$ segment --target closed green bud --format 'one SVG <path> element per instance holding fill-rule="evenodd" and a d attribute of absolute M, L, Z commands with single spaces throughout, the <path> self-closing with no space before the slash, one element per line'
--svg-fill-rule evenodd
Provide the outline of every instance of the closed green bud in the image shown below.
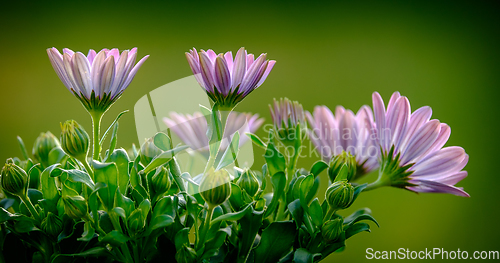
<path fill-rule="evenodd" d="M 354 189 L 352 185 L 346 180 L 335 182 L 327 189 L 326 194 L 326 199 L 329 205 L 335 210 L 348 208 L 352 204 L 354 197 Z"/>
<path fill-rule="evenodd" d="M 127 224 L 129 232 L 133 235 L 139 233 L 145 226 L 145 218 L 144 220 L 142 209 L 138 208 L 131 213 L 127 220 Z"/>
<path fill-rule="evenodd" d="M 44 218 L 41 224 L 42 230 L 48 234 L 52 236 L 58 236 L 62 230 L 63 227 L 63 223 L 61 219 L 56 215 L 50 212 L 49 212 L 46 218 Z"/>
<path fill-rule="evenodd" d="M 238 186 L 243 190 L 245 190 L 252 198 L 257 193 L 260 187 L 259 182 L 254 173 L 254 172 L 249 169 L 246 169 L 241 175 L 237 182 Z"/>
<path fill-rule="evenodd" d="M 49 166 L 48 160 L 50 151 L 55 148 L 60 146 L 59 140 L 50 132 L 45 132 L 47 133 L 41 133 L 37 138 L 35 141 L 33 148 L 32 153 L 35 159 L 42 164 L 45 168 Z"/>
<path fill-rule="evenodd" d="M 64 208 L 65 214 L 66 214 L 70 217 L 76 220 L 78 220 L 86 217 L 88 213 L 88 206 L 87 202 L 82 196 L 78 195 L 76 196 L 67 196 L 63 197 Z"/>
<path fill-rule="evenodd" d="M 61 125 L 61 131 L 62 129 L 61 138 L 61 145 L 63 149 L 67 154 L 76 159 L 81 160 L 85 159 L 88 153 L 90 140 L 88 135 L 84 129 L 77 122 L 73 120 L 69 120 L 62 124 Z"/>
<path fill-rule="evenodd" d="M 328 173 L 329 176 L 331 181 L 334 182 L 341 169 L 344 165 L 346 165 L 347 173 L 347 180 L 349 181 L 355 176 L 356 172 L 356 166 L 357 168 L 355 157 L 350 154 L 350 153 L 343 151 L 342 153 L 333 157 L 332 158 L 329 164 Z"/>
<path fill-rule="evenodd" d="M 215 171 L 212 167 L 204 176 L 200 184 L 199 190 L 201 195 L 206 202 L 214 207 L 219 205 L 226 201 L 229 197 L 231 193 L 231 187 L 229 175 L 227 171 L 223 169 Z"/>
<path fill-rule="evenodd" d="M 195 263 L 197 258 L 197 256 L 196 252 L 193 248 L 185 246 L 182 246 L 176 253 L 175 258 L 177 262 L 188 263 Z"/>
<path fill-rule="evenodd" d="M 140 156 L 141 154 L 140 160 L 143 165 L 146 166 L 157 156 L 162 153 L 161 149 L 158 148 L 154 143 L 153 138 L 148 138 L 142 145 L 140 149 Z"/>
<path fill-rule="evenodd" d="M 171 181 L 170 177 L 169 172 L 165 167 L 159 167 L 161 168 L 157 168 L 156 172 L 153 176 L 151 180 L 152 182 L 152 186 L 154 190 L 157 194 L 162 194 L 166 192 L 170 189 L 171 185 Z"/>
<path fill-rule="evenodd" d="M 339 239 L 343 232 L 343 219 L 339 217 L 337 219 L 331 220 L 326 221 L 322 226 L 321 230 L 322 236 L 325 242 L 329 243 L 337 241 Z"/>
<path fill-rule="evenodd" d="M 26 195 L 26 190 L 28 177 L 25 171 L 14 163 L 13 159 L 9 158 L 6 162 L 5 166 L 1 169 L 1 186 L 4 191 L 15 195 L 22 196 Z"/>

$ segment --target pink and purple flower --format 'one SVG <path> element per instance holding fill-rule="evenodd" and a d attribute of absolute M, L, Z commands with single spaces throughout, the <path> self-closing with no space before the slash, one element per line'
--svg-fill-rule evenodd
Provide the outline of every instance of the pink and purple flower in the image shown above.
<path fill-rule="evenodd" d="M 231 51 L 226 52 L 225 54 L 221 53 L 217 55 L 214 51 L 210 49 L 206 51 L 203 50 L 199 52 L 194 48 L 185 54 L 194 75 L 198 82 L 205 90 L 209 97 L 223 109 L 232 109 L 251 92 L 263 84 L 269 74 L 274 67 L 275 61 L 267 59 L 267 54 L 262 54 L 255 60 L 253 54 L 247 54 L 247 52 L 243 47 L 238 50 L 234 59 Z"/>

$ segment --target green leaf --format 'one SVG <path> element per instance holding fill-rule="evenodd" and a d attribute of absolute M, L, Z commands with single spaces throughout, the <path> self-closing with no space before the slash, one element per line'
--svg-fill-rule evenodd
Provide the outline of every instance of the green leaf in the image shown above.
<path fill-rule="evenodd" d="M 97 183 L 98 182 L 104 183 L 107 187 L 99 189 L 98 193 L 104 205 L 107 210 L 111 210 L 113 208 L 114 200 L 114 196 L 118 187 L 117 179 L 118 175 L 117 167 L 115 163 L 101 163 L 97 161 L 93 162 L 94 171 L 94 175 Z"/>
<path fill-rule="evenodd" d="M 32 220 L 19 220 L 14 223 L 14 230 L 20 233 L 27 233 L 33 231 L 38 231 L 39 229 L 35 227 L 35 226 Z"/>
<path fill-rule="evenodd" d="M 279 172 L 284 172 L 286 168 L 286 161 L 284 157 L 275 147 L 274 143 L 270 142 L 268 145 L 265 156 L 266 161 L 270 176 L 272 176 Z"/>
<path fill-rule="evenodd" d="M 130 161 L 127 152 L 122 148 L 113 151 L 113 153 L 109 156 L 108 160 L 109 162 L 113 162 L 116 164 L 118 171 L 118 185 L 121 193 L 127 193 L 127 189 L 129 182 L 129 163 Z"/>
<path fill-rule="evenodd" d="M 128 237 L 127 237 L 118 231 L 117 230 L 113 230 L 107 234 L 100 240 L 101 243 L 108 244 L 108 243 L 113 246 L 118 247 L 124 244 L 129 240 Z"/>
<path fill-rule="evenodd" d="M 53 148 L 49 153 L 49 156 L 48 161 L 49 165 L 58 164 L 56 163 L 61 163 L 64 158 L 67 158 L 67 156 L 63 149 L 59 147 L 55 147 L 57 148 Z"/>
<path fill-rule="evenodd" d="M 253 210 L 252 204 L 248 204 L 243 210 L 237 212 L 224 214 L 220 216 L 217 217 L 211 221 L 211 224 L 213 224 L 217 222 L 225 220 L 228 221 L 238 221 L 248 213 L 251 213 Z"/>
<path fill-rule="evenodd" d="M 171 160 L 174 156 L 176 154 L 188 148 L 188 146 L 183 145 L 185 146 L 180 146 L 170 150 L 164 152 L 154 158 L 144 169 L 144 173 L 147 174 L 155 169 L 160 166 L 163 165 Z"/>
<path fill-rule="evenodd" d="M 94 190 L 89 196 L 88 202 L 89 208 L 92 213 L 94 221 L 96 221 L 97 223 L 99 216 L 98 212 L 99 204 L 97 194 L 97 192 L 99 189 L 107 187 L 104 183 L 100 182 L 99 182 L 95 185 L 95 189 Z"/>
<path fill-rule="evenodd" d="M 317 226 L 317 227 L 321 227 L 321 226 L 323 222 L 323 212 L 320 204 L 318 198 L 315 198 L 311 203 L 309 207 L 308 212 L 311 217 L 313 224 Z"/>
<path fill-rule="evenodd" d="M 274 222 L 270 224 L 267 228 L 262 231 L 260 243 L 254 251 L 255 253 L 255 262 L 264 263 L 271 262 L 273 263 L 278 262 L 280 258 L 290 251 L 295 240 L 296 231 L 296 227 L 294 221 L 284 221 L 280 222 Z"/>
<path fill-rule="evenodd" d="M 85 172 L 80 170 L 73 169 L 71 170 L 64 170 L 64 173 L 66 173 L 68 177 L 66 178 L 72 182 L 77 183 L 83 183 L 90 187 L 92 189 L 94 189 L 95 185 L 88 173 Z"/>
<path fill-rule="evenodd" d="M 354 235 L 364 231 L 370 232 L 370 226 L 366 223 L 357 223 L 352 225 L 345 230 L 345 238 L 347 239 L 353 236 Z"/>
<path fill-rule="evenodd" d="M 353 204 L 356 199 L 357 199 L 359 195 L 368 185 L 366 182 L 365 184 L 359 185 L 354 188 L 354 193 L 352 202 Z"/>
<path fill-rule="evenodd" d="M 277 173 L 273 175 L 271 179 L 273 186 L 273 193 L 274 191 L 273 197 L 270 204 L 267 209 L 265 214 L 265 218 L 266 218 L 274 212 L 278 205 L 282 195 L 283 195 L 286 185 L 286 176 L 284 172 L 277 172 Z"/>
<path fill-rule="evenodd" d="M 234 134 L 230 144 L 226 149 L 217 167 L 217 170 L 221 169 L 231 164 L 236 160 L 239 149 L 239 141 L 240 136 L 238 131 Z"/>
<path fill-rule="evenodd" d="M 17 136 L 17 139 L 22 153 L 23 157 L 25 160 L 29 159 L 29 157 L 24 143 L 21 137 L 19 136 Z"/>
<path fill-rule="evenodd" d="M 154 140 L 154 145 L 163 151 L 167 151 L 170 150 L 171 141 L 169 137 L 165 133 L 159 132 L 154 137 L 153 142 Z"/>
<path fill-rule="evenodd" d="M 9 220 L 15 219 L 17 216 L 14 214 L 12 214 L 3 208 L 0 207 L 0 223 L 2 223 Z"/>
<path fill-rule="evenodd" d="M 366 208 L 364 208 L 355 212 L 349 216 L 344 219 L 344 224 L 346 224 L 349 226 L 353 225 L 353 224 L 362 220 L 368 220 L 373 222 L 379 227 L 380 227 L 378 223 L 373 217 L 370 213 L 371 213 L 370 209 Z"/>
<path fill-rule="evenodd" d="M 245 133 L 252 141 L 255 145 L 261 148 L 266 149 L 267 147 L 267 145 L 256 135 L 252 133 L 248 132 L 246 133 Z"/>
<path fill-rule="evenodd" d="M 114 152 L 117 142 L 117 133 L 119 125 L 119 124 L 117 121 L 113 127 L 113 129 L 112 136 L 110 142 L 110 146 L 107 152 L 107 155 L 105 159 L 106 161 L 113 152 Z"/>
<path fill-rule="evenodd" d="M 305 211 L 309 211 L 308 210 L 309 203 L 316 194 L 317 187 L 315 190 L 313 187 L 315 178 L 312 174 L 305 177 L 300 184 L 299 194 L 299 198 L 303 207 Z"/>
<path fill-rule="evenodd" d="M 237 184 L 233 183 L 231 183 L 231 194 L 229 198 L 230 203 L 233 208 L 233 210 L 238 210 L 245 205 L 245 203 L 243 199 L 242 192 L 240 188 Z"/>
<path fill-rule="evenodd" d="M 180 250 L 183 246 L 187 246 L 188 248 L 190 245 L 189 236 L 190 228 L 188 228 L 186 227 L 177 232 L 175 236 L 175 244 L 176 250 Z"/>
<path fill-rule="evenodd" d="M 76 240 L 81 241 L 87 242 L 91 240 L 95 235 L 95 231 L 90 222 L 89 220 L 89 222 L 85 222 L 84 227 L 84 232 L 83 232 L 81 237 Z"/>
<path fill-rule="evenodd" d="M 240 226 L 241 224 L 241 229 L 238 236 L 240 236 L 238 243 L 239 246 L 238 251 L 238 262 L 246 262 L 247 259 L 254 244 L 257 234 L 262 226 L 262 222 L 264 213 L 263 211 L 254 211 L 253 213 L 249 213 L 239 220 Z"/>
<path fill-rule="evenodd" d="M 99 144 L 101 147 L 103 143 L 111 129 L 117 123 L 121 116 L 129 111 L 130 110 L 126 110 L 122 112 L 118 114 L 118 115 L 111 125 L 108 128 L 103 135 L 99 143 Z"/>
<path fill-rule="evenodd" d="M 295 251 L 294 256 L 293 262 L 296 263 L 313 263 L 314 261 L 322 256 L 320 253 L 313 254 L 308 251 L 308 250 L 304 248 L 300 248 Z"/>
<path fill-rule="evenodd" d="M 312 165 L 310 172 L 312 174 L 315 176 L 317 176 L 324 170 L 328 168 L 328 164 L 325 162 L 321 160 L 320 160 L 316 162 Z"/>
<path fill-rule="evenodd" d="M 299 199 L 297 199 L 288 204 L 288 209 L 290 212 L 296 224 L 297 229 L 299 229 L 301 226 L 303 221 L 304 211 L 301 205 L 301 203 Z"/>
<path fill-rule="evenodd" d="M 349 168 L 348 168 L 347 164 L 343 164 L 334 182 L 338 182 L 343 180 L 347 180 L 348 178 L 348 172 Z"/>
<path fill-rule="evenodd" d="M 50 175 L 53 169 L 57 167 L 59 165 L 57 164 L 50 166 L 43 171 L 41 177 L 41 186 L 44 199 L 50 200 L 54 200 L 58 198 L 59 196 L 58 190 L 56 186 L 55 180 L 56 179 L 50 176 Z"/>
<path fill-rule="evenodd" d="M 94 247 L 83 252 L 72 254 L 58 254 L 54 256 L 51 262 L 52 263 L 61 263 L 68 262 L 68 257 L 72 258 L 73 257 L 93 257 L 108 256 L 112 256 L 107 248 L 103 247 Z"/>
<path fill-rule="evenodd" d="M 168 226 L 173 223 L 174 223 L 174 219 L 171 216 L 167 215 L 159 215 L 161 216 L 154 217 L 151 222 L 150 225 L 151 232 L 152 231 L 156 229 Z"/>
<path fill-rule="evenodd" d="M 173 197 L 171 196 L 166 196 L 162 198 L 161 198 L 156 204 L 154 208 L 152 217 L 154 218 L 163 215 L 167 215 L 173 218 L 175 218 L 176 214 L 176 206 L 175 208 L 173 204 L 174 204 Z"/>
<path fill-rule="evenodd" d="M 41 172 L 39 168 L 40 166 L 41 168 L 41 164 L 36 164 L 29 169 L 28 174 L 28 183 L 29 183 L 28 187 L 31 188 L 37 189 L 39 188 Z"/>

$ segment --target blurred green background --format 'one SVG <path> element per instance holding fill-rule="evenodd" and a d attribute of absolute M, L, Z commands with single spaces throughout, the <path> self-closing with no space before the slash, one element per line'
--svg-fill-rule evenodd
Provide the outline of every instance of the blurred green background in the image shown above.
<path fill-rule="evenodd" d="M 333 108 L 338 104 L 356 110 L 363 104 L 371 105 L 371 93 L 378 90 L 386 101 L 395 90 L 409 97 L 413 110 L 426 104 L 433 107 L 433 117 L 449 124 L 453 133 L 447 145 L 461 145 L 471 157 L 467 168 L 470 176 L 458 184 L 472 195 L 468 199 L 449 195 L 415 194 L 398 189 L 382 189 L 362 195 L 355 204 L 355 208 L 370 207 L 381 225 L 370 233 L 362 233 L 349 240 L 345 252 L 331 255 L 325 262 L 344 261 L 358 262 L 367 261 L 365 249 L 383 250 L 439 248 L 469 251 L 469 255 L 476 250 L 500 250 L 500 230 L 497 223 L 499 217 L 500 177 L 494 167 L 498 162 L 498 98 L 500 59 L 500 9 L 497 1 L 343 1 L 315 2 L 310 1 L 256 2 L 198 2 L 184 1 L 176 3 L 141 1 L 96 2 L 88 1 L 34 2 L 2 2 L 0 13 L 0 97 L 0 160 L 20 155 L 16 140 L 17 135 L 21 136 L 27 145 L 31 145 L 40 132 L 50 130 L 56 135 L 60 133 L 59 122 L 74 118 L 90 130 L 90 119 L 81 105 L 62 84 L 51 67 L 45 49 L 51 47 L 82 50 L 118 47 L 122 50 L 138 46 L 140 56 L 151 55 L 123 96 L 105 116 L 103 124 L 107 127 L 117 114 L 125 109 L 133 109 L 135 102 L 148 92 L 160 86 L 192 74 L 183 53 L 192 47 L 223 52 L 244 46 L 254 54 L 266 53 L 278 62 L 265 84 L 238 106 L 237 110 L 257 112 L 270 121 L 267 105 L 275 98 L 285 96 L 301 102 L 308 111 L 320 103 Z M 123 115 L 120 124 L 119 144 L 127 148 L 133 143 L 138 143 L 133 114 Z M 300 165 L 308 168 L 314 159 L 300 161 Z"/>

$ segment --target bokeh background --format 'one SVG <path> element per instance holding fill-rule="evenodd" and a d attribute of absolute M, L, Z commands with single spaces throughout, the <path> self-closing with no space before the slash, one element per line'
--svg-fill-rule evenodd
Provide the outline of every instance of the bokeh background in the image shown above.
<path fill-rule="evenodd" d="M 458 183 L 472 195 L 468 199 L 449 195 L 415 194 L 398 189 L 382 189 L 362 195 L 355 204 L 355 208 L 370 207 L 381 226 L 370 233 L 362 233 L 349 240 L 345 252 L 331 255 L 325 262 L 345 261 L 356 262 L 367 261 L 365 249 L 383 250 L 439 248 L 469 251 L 469 255 L 476 250 L 500 250 L 498 170 L 499 128 L 498 106 L 500 57 L 500 9 L 497 1 L 342 1 L 222 2 L 216 2 L 90 1 L 32 1 L 4 1 L 0 10 L 0 160 L 21 155 L 15 138 L 19 134 L 30 148 L 40 131 L 60 132 L 59 123 L 73 118 L 90 130 L 90 119 L 83 108 L 58 79 L 49 62 L 45 49 L 51 47 L 82 50 L 118 47 L 122 49 L 138 47 L 140 56 L 151 55 L 121 99 L 115 104 L 103 120 L 105 127 L 124 109 L 132 109 L 139 99 L 153 89 L 191 74 L 183 52 L 193 47 L 223 52 L 244 46 L 252 53 L 267 53 L 277 64 L 265 84 L 237 107 L 239 111 L 257 112 L 270 121 L 267 105 L 275 98 L 286 97 L 300 101 L 308 111 L 320 103 L 333 108 L 338 104 L 356 110 L 363 104 L 371 105 L 371 93 L 378 90 L 387 101 L 394 90 L 409 97 L 413 109 L 426 105 L 433 106 L 434 117 L 452 126 L 452 135 L 447 145 L 463 146 L 471 157 L 468 165 L 469 177 Z M 138 142 L 133 114 L 123 115 L 120 122 L 119 145 L 126 147 Z M 300 162 L 308 168 L 315 160 L 311 158 Z M 256 159 L 256 166 L 263 162 Z"/>

